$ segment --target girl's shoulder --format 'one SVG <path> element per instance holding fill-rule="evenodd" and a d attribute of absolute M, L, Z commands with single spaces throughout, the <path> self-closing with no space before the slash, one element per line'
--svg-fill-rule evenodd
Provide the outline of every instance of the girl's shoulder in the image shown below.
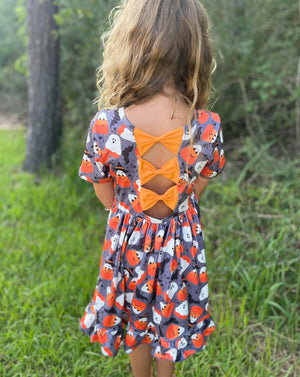
<path fill-rule="evenodd" d="M 122 119 L 124 115 L 124 109 L 122 108 L 101 108 L 103 109 L 98 109 L 96 113 L 94 115 L 92 121 L 102 120 L 106 120 L 107 121 L 113 119 L 118 119 L 116 118 Z"/>
<path fill-rule="evenodd" d="M 207 124 L 205 123 L 211 122 L 215 124 L 220 124 L 221 120 L 219 114 L 208 110 L 198 109 L 197 111 L 196 109 L 197 118 L 198 122 L 202 124 Z"/>
<path fill-rule="evenodd" d="M 196 116 L 192 124 L 192 132 L 194 140 L 199 143 L 206 148 L 210 148 L 215 146 L 220 138 L 223 142 L 223 137 L 221 124 L 221 120 L 219 114 L 208 110 L 198 109 L 196 112 Z"/>
<path fill-rule="evenodd" d="M 202 131 L 211 129 L 211 130 L 214 129 L 214 131 L 219 132 L 219 131 L 221 127 L 221 120 L 219 114 L 208 110 L 199 109 L 195 111 L 196 115 L 194 119 L 196 123 Z"/>
<path fill-rule="evenodd" d="M 100 132 L 104 128 L 106 132 L 113 133 L 118 132 L 119 127 L 125 127 L 132 131 L 134 130 L 134 126 L 131 123 L 126 116 L 124 107 L 114 108 L 103 108 L 98 110 L 93 117 L 92 121 L 92 125 L 95 131 L 99 130 Z M 221 129 L 221 120 L 219 114 L 215 112 L 204 109 L 196 109 L 194 112 L 194 116 L 192 121 L 192 125 L 194 129 L 198 129 L 200 133 L 206 132 L 207 133 L 218 133 Z"/>
<path fill-rule="evenodd" d="M 117 132 L 120 126 L 122 125 L 124 116 L 124 112 L 123 108 L 103 108 L 98 110 L 93 116 L 91 122 L 91 126 L 93 129 L 93 133 L 104 134 L 113 133 Z"/>

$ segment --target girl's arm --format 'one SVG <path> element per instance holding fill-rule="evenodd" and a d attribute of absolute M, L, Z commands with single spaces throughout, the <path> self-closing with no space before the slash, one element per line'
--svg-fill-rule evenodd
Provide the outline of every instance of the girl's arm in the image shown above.
<path fill-rule="evenodd" d="M 107 209 L 111 208 L 114 201 L 114 181 L 111 179 L 110 181 L 102 183 L 93 183 L 96 196 Z"/>
<path fill-rule="evenodd" d="M 194 181 L 193 188 L 194 191 L 196 195 L 198 200 L 200 200 L 201 196 L 205 190 L 209 182 L 209 179 L 205 178 L 201 176 L 197 176 L 199 177 Z"/>

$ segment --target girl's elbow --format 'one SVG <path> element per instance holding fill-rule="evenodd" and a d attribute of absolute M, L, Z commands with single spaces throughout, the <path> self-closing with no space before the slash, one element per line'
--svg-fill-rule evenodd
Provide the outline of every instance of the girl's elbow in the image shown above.
<path fill-rule="evenodd" d="M 114 196 L 110 196 L 109 194 L 109 196 L 97 193 L 96 192 L 96 196 L 98 199 L 106 208 L 110 209 L 112 207 L 114 200 Z"/>

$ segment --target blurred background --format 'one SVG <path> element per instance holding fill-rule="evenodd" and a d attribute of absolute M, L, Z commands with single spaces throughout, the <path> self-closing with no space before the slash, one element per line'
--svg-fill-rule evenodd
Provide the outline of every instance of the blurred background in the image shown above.
<path fill-rule="evenodd" d="M 0 374 L 4 376 L 107 376 L 131 376 L 128 356 L 121 350 L 115 360 L 101 356 L 99 344 L 89 344 L 89 339 L 78 330 L 78 322 L 92 296 L 96 284 L 107 215 L 93 192 L 91 185 L 77 178 L 89 123 L 98 108 L 92 103 L 98 94 L 96 87 L 96 69 L 101 63 L 102 47 L 99 36 L 108 28 L 107 18 L 110 11 L 119 2 L 114 0 L 27 0 L 0 0 L 0 245 L 1 260 L 0 281 Z M 211 311 L 217 327 L 205 351 L 176 366 L 177 376 L 192 377 L 208 376 L 287 377 L 300 375 L 299 352 L 300 194 L 300 34 L 299 30 L 300 4 L 297 0 L 203 0 L 210 17 L 217 69 L 213 76 L 213 93 L 209 109 L 221 115 L 227 164 L 223 174 L 209 185 L 200 203 L 205 233 Z M 43 43 L 48 46 L 45 53 L 39 52 Z M 45 81 L 41 72 L 48 72 L 49 82 Z M 38 61 L 37 56 L 44 57 L 45 64 Z M 41 107 L 33 106 L 40 101 Z"/>

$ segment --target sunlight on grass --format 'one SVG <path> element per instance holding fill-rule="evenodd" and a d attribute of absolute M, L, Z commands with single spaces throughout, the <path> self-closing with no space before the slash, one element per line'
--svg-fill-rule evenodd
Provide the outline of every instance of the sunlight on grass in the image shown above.
<path fill-rule="evenodd" d="M 128 377 L 132 375 L 127 354 L 121 349 L 116 359 L 103 357 L 98 344 L 90 344 L 88 338 L 78 330 L 78 322 L 92 295 L 97 278 L 107 214 L 94 195 L 92 186 L 76 177 L 82 154 L 82 142 L 73 132 L 64 141 L 64 151 L 57 154 L 53 171 L 42 171 L 39 178 L 21 171 L 24 157 L 24 130 L 0 130 L 1 162 L 0 242 L 1 258 L 0 291 L 1 295 L 0 320 L 1 328 L 0 375 L 5 377 L 20 376 L 89 376 Z M 226 185 L 219 178 L 210 184 L 201 201 L 202 212 L 205 234 L 211 312 L 218 328 L 208 341 L 206 350 L 176 365 L 177 375 L 187 377 L 215 377 L 219 376 L 246 377 L 295 377 L 300 374 L 299 359 L 299 273 L 300 223 L 299 160 L 289 161 L 275 159 L 269 152 L 269 146 L 257 150 L 247 139 L 245 145 L 230 155 L 233 162 L 238 161 L 236 170 L 227 172 Z M 241 160 L 250 161 L 241 166 Z"/>

